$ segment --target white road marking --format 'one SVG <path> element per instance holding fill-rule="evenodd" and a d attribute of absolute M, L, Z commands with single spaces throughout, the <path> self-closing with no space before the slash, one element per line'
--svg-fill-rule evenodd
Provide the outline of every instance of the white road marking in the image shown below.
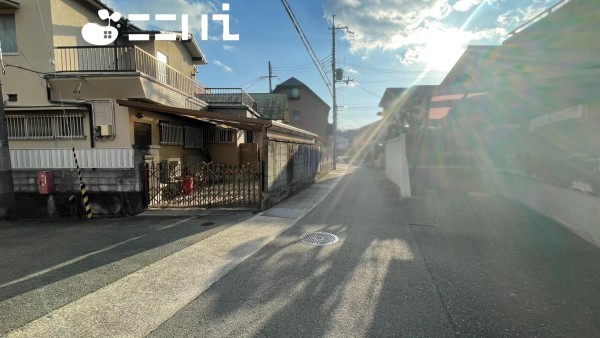
<path fill-rule="evenodd" d="M 154 230 L 147 234 L 128 239 L 119 243 L 104 248 L 75 258 L 53 266 L 6 283 L 1 285 L 0 284 L 0 288 L 2 288 L 16 284 L 45 274 L 83 260 L 91 256 L 99 254 L 110 250 L 136 240 L 140 239 L 149 235 L 153 232 L 162 230 L 173 227 L 188 221 L 197 217 L 195 216 L 182 220 L 170 225 L 160 228 Z"/>

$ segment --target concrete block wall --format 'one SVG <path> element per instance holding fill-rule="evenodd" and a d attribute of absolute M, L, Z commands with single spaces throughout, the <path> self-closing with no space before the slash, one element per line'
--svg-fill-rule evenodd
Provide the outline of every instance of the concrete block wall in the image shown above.
<path fill-rule="evenodd" d="M 52 216 L 77 217 L 84 216 L 84 211 L 82 207 L 79 177 L 76 170 L 64 169 L 62 170 L 49 170 L 54 174 L 55 194 L 49 195 L 39 195 L 37 185 L 37 170 L 23 170 L 13 171 L 13 179 L 17 204 L 17 214 L 21 217 L 31 217 L 35 218 Z M 92 206 L 92 211 L 95 216 L 123 216 L 137 214 L 145 208 L 145 197 L 142 188 L 141 176 L 137 169 L 82 169 L 82 176 L 88 190 Z"/>
<path fill-rule="evenodd" d="M 120 192 L 127 192 L 140 191 L 140 181 L 139 176 L 134 169 L 82 169 L 82 178 L 89 192 L 107 192 L 111 191 Z M 63 193 L 75 191 L 79 191 L 80 187 L 79 178 L 77 170 L 50 170 L 54 176 L 55 187 L 57 193 Z M 33 193 L 37 193 L 37 171 L 29 170 L 17 170 L 13 171 L 14 192 Z"/>

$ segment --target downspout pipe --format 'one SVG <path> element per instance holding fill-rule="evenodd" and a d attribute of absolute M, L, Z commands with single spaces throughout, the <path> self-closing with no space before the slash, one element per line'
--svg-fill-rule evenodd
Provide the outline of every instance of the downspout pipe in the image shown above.
<path fill-rule="evenodd" d="M 86 105 L 88 109 L 89 118 L 90 142 L 90 147 L 95 148 L 94 126 L 93 107 L 92 102 L 88 100 L 57 100 L 51 98 L 51 91 L 49 85 L 47 88 L 47 98 L 50 103 L 57 104 L 69 104 Z"/>

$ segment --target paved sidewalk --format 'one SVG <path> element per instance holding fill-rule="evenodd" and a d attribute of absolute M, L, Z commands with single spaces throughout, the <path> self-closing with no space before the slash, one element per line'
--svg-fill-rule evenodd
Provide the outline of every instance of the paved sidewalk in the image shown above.
<path fill-rule="evenodd" d="M 8 337 L 19 337 L 42 336 L 47 337 L 78 336 L 142 336 L 149 333 L 198 296 L 226 274 L 287 230 L 311 211 L 332 191 L 348 167 L 342 164 L 338 166 L 338 170 L 329 174 L 318 182 L 281 203 L 275 207 L 204 239 L 80 298 L 10 333 Z"/>

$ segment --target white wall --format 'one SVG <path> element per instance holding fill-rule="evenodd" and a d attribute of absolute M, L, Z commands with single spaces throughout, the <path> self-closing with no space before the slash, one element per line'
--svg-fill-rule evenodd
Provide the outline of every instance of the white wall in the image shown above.
<path fill-rule="evenodd" d="M 411 195 L 408 163 L 406 153 L 406 139 L 404 134 L 387 142 L 385 148 L 385 165 L 386 177 L 400 188 L 400 193 L 402 197 L 410 197 Z"/>
<path fill-rule="evenodd" d="M 563 224 L 588 241 L 600 246 L 600 198 L 577 191 L 562 188 L 547 184 L 517 175 L 497 173 L 489 173 L 489 183 L 493 192 L 518 201 L 538 212 Z"/>

